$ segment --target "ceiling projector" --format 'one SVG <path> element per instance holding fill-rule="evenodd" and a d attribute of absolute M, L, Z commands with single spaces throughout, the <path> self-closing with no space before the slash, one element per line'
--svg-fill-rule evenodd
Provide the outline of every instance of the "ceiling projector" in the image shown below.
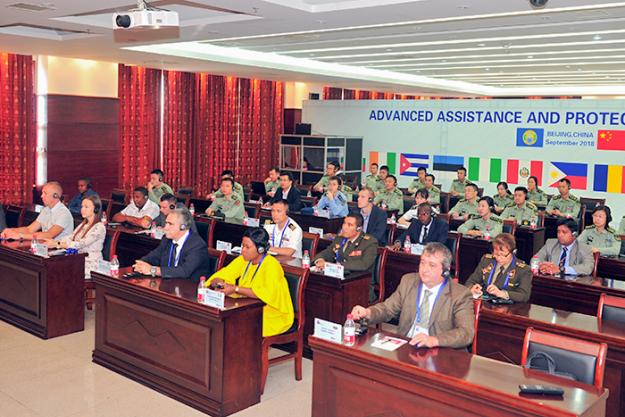
<path fill-rule="evenodd" d="M 167 27 L 179 27 L 179 17 L 176 11 L 160 10 L 139 9 L 141 10 L 134 10 L 123 13 L 117 13 L 113 15 L 113 29 L 138 29 L 155 29 Z"/>

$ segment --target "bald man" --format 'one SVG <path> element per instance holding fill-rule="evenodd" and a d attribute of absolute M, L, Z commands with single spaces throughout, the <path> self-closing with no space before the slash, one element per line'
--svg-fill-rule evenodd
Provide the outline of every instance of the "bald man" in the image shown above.
<path fill-rule="evenodd" d="M 60 239 L 72 234 L 74 227 L 74 223 L 73 218 L 68 208 L 61 202 L 62 188 L 58 182 L 48 182 L 42 189 L 41 198 L 45 206 L 35 221 L 26 227 L 12 228 L 5 229 L 0 236 L 6 239 L 24 239 L 29 240 L 34 238 L 39 239 Z"/>

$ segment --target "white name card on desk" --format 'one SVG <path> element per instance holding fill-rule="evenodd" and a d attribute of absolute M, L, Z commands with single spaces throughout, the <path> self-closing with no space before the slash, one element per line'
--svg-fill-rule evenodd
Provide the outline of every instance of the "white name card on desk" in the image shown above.
<path fill-rule="evenodd" d="M 48 247 L 44 244 L 35 244 L 33 250 L 34 248 L 34 255 L 43 257 L 47 258 L 48 256 Z"/>
<path fill-rule="evenodd" d="M 339 324 L 331 322 L 317 318 L 315 318 L 314 329 L 314 336 L 324 340 L 340 344 L 342 343 L 342 326 Z"/>
<path fill-rule="evenodd" d="M 226 242 L 219 240 L 217 240 L 216 245 L 216 249 L 220 251 L 224 251 L 229 254 L 230 254 L 232 249 L 232 245 L 230 242 Z"/>
<path fill-rule="evenodd" d="M 203 292 L 202 300 L 202 304 L 212 307 L 220 309 L 224 309 L 225 301 L 225 295 L 224 293 L 212 290 L 208 288 L 197 289 Z"/>
<path fill-rule="evenodd" d="M 107 275 L 111 276 L 111 265 L 109 261 L 103 260 L 99 260 L 97 268 L 97 272 Z"/>
<path fill-rule="evenodd" d="M 336 263 L 330 263 L 326 262 L 324 266 L 324 275 L 341 279 L 345 278 L 344 277 L 344 266 L 340 264 Z"/>
<path fill-rule="evenodd" d="M 259 227 L 260 223 L 260 220 L 255 218 L 245 217 L 243 221 L 243 223 L 245 226 L 254 227 Z"/>
<path fill-rule="evenodd" d="M 424 249 L 424 245 L 420 244 L 411 244 L 410 248 L 411 250 L 411 254 L 417 255 L 421 255 L 422 254 Z"/>
<path fill-rule="evenodd" d="M 326 209 L 322 210 L 318 210 L 316 215 L 317 217 L 328 218 L 328 219 L 330 218 L 330 214 L 329 210 L 325 210 Z"/>
<path fill-rule="evenodd" d="M 324 231 L 322 228 L 310 227 L 309 228 L 309 233 L 316 234 L 320 235 L 320 237 L 323 237 L 324 233 Z"/>

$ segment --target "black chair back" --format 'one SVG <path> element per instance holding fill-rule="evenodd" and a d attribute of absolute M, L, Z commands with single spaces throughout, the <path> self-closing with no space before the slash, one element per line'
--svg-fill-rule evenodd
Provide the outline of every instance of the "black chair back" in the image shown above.
<path fill-rule="evenodd" d="M 528 350 L 528 357 L 537 352 L 543 352 L 552 357 L 556 364 L 556 371 L 560 373 L 565 373 L 574 376 L 577 381 L 592 385 L 594 385 L 595 377 L 596 362 L 597 358 L 594 356 L 537 343 L 530 342 Z"/>
<path fill-rule="evenodd" d="M 227 255 L 225 252 L 216 250 L 209 247 L 208 251 L 208 255 L 206 260 L 206 264 L 208 268 L 208 278 L 223 267 Z"/>
<path fill-rule="evenodd" d="M 603 307 L 602 320 L 619 322 L 625 324 L 625 308 L 620 308 L 615 306 L 605 305 Z"/>
<path fill-rule="evenodd" d="M 199 236 L 208 244 L 209 231 L 210 227 L 210 223 L 208 222 L 201 221 L 197 221 L 195 222 L 197 231 Z"/>
<path fill-rule="evenodd" d="M 306 250 L 307 250 L 311 259 L 312 259 L 316 256 L 318 244 L 320 237 L 320 235 L 307 232 L 303 232 L 302 245 L 302 256 Z"/>
<path fill-rule="evenodd" d="M 116 214 L 120 212 L 126 207 L 124 203 L 121 203 L 116 201 L 112 201 L 111 206 L 110 215 L 111 219 Z"/>
<path fill-rule="evenodd" d="M 22 225 L 24 210 L 22 207 L 8 205 L 10 206 L 5 206 L 5 213 L 6 223 L 8 228 L 14 228 L 21 227 Z"/>
<path fill-rule="evenodd" d="M 250 218 L 254 219 L 259 217 L 260 213 L 260 206 L 261 205 L 257 204 L 244 203 L 244 207 L 246 212 L 247 217 Z"/>
<path fill-rule="evenodd" d="M 411 197 L 404 197 L 403 200 L 403 211 L 404 213 L 411 209 L 412 207 L 415 203 L 415 199 Z"/>
<path fill-rule="evenodd" d="M 110 261 L 116 250 L 116 246 L 120 233 L 119 231 L 108 229 L 106 233 L 102 251 L 103 259 L 106 261 Z"/>
<path fill-rule="evenodd" d="M 111 193 L 111 200 L 114 202 L 125 204 L 126 198 L 126 192 L 123 190 L 113 190 Z"/>
<path fill-rule="evenodd" d="M 192 203 L 194 205 L 195 213 L 198 214 L 204 213 L 209 206 L 210 206 L 212 202 L 211 201 L 207 199 L 191 198 L 189 201 L 189 207 Z"/>

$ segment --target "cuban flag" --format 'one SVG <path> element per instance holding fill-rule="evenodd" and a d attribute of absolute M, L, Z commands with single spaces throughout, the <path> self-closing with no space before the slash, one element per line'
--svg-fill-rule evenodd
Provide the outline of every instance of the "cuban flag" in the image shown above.
<path fill-rule="evenodd" d="M 422 167 L 427 169 L 429 166 L 429 155 L 423 154 L 414 154 L 400 153 L 400 175 L 404 176 L 408 176 L 417 177 L 417 172 L 418 168 Z"/>

